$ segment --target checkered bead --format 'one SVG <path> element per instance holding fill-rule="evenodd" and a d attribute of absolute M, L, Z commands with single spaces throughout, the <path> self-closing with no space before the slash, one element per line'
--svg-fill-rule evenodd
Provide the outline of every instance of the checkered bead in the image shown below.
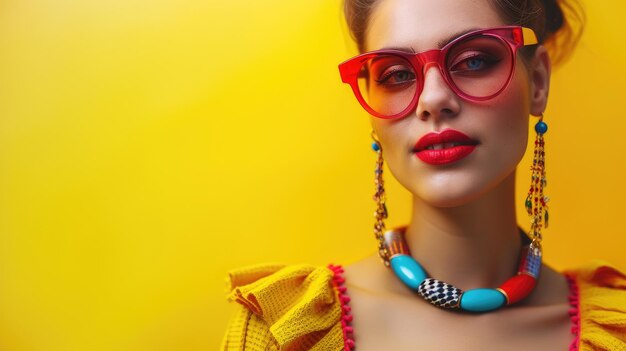
<path fill-rule="evenodd" d="M 519 273 L 526 273 L 536 278 L 539 276 L 541 267 L 542 259 L 542 254 L 540 250 L 538 255 L 534 254 L 532 249 L 525 248 L 525 255 L 522 261 L 518 270 Z"/>
<path fill-rule="evenodd" d="M 450 309 L 459 309 L 460 298 L 463 292 L 462 290 L 455 287 L 454 286 L 436 279 L 426 278 L 419 286 L 417 291 L 421 296 L 435 306 Z"/>

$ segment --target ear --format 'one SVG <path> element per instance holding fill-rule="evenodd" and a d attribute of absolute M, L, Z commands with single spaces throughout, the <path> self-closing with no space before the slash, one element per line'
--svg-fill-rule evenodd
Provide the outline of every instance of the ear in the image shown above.
<path fill-rule="evenodd" d="M 543 45 L 538 46 L 530 63 L 530 79 L 531 87 L 530 104 L 531 102 L 530 111 L 531 114 L 537 116 L 541 115 L 546 110 L 549 89 L 551 70 L 551 62 L 547 50 Z"/>

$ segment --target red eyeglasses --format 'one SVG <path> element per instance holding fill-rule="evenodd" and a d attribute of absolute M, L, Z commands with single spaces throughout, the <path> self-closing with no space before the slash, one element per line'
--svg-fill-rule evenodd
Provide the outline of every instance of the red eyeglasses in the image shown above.
<path fill-rule="evenodd" d="M 343 82 L 349 84 L 361 105 L 373 116 L 386 119 L 405 117 L 415 109 L 424 85 L 424 76 L 430 65 L 436 65 L 447 84 L 458 96 L 470 101 L 484 101 L 493 98 L 502 92 L 510 81 L 514 71 L 517 51 L 520 47 L 539 43 L 533 29 L 517 26 L 506 26 L 469 32 L 453 40 L 440 49 L 434 49 L 418 53 L 412 53 L 396 50 L 380 50 L 364 53 L 339 64 L 340 74 Z"/>

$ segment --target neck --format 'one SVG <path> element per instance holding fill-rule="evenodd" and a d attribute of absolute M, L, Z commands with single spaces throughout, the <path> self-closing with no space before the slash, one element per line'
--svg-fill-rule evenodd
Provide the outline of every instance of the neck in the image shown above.
<path fill-rule="evenodd" d="M 431 277 L 450 283 L 464 290 L 478 288 L 496 287 L 516 273 L 521 248 L 521 244 L 515 211 L 514 192 L 515 177 L 513 173 L 495 189 L 468 204 L 450 208 L 434 207 L 414 196 L 412 218 L 405 235 L 412 255 L 426 270 Z"/>

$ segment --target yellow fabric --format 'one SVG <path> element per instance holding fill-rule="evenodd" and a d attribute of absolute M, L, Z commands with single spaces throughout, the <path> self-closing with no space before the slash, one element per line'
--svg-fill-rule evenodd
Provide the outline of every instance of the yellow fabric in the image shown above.
<path fill-rule="evenodd" d="M 343 350 L 343 333 L 341 323 L 341 307 L 333 281 L 333 273 L 329 268 L 306 265 L 259 265 L 237 270 L 230 273 L 230 289 L 229 300 L 238 302 L 241 306 L 233 317 L 224 338 L 222 350 L 324 350 Z"/>
<path fill-rule="evenodd" d="M 229 275 L 228 300 L 238 302 L 237 312 L 233 315 L 223 340 L 222 349 L 230 351 L 239 350 L 344 350 L 344 341 L 341 323 L 341 307 L 333 281 L 333 273 L 329 268 L 307 265 L 258 265 L 232 271 Z M 580 351 L 610 350 L 615 351 L 626 351 L 626 275 L 607 264 L 598 262 L 566 272 L 575 278 L 579 288 L 580 304 Z"/>
<path fill-rule="evenodd" d="M 626 351 L 626 275 L 608 264 L 601 262 L 595 262 L 577 270 L 568 272 L 575 276 L 579 287 L 580 315 L 580 351 L 594 350 Z"/>

